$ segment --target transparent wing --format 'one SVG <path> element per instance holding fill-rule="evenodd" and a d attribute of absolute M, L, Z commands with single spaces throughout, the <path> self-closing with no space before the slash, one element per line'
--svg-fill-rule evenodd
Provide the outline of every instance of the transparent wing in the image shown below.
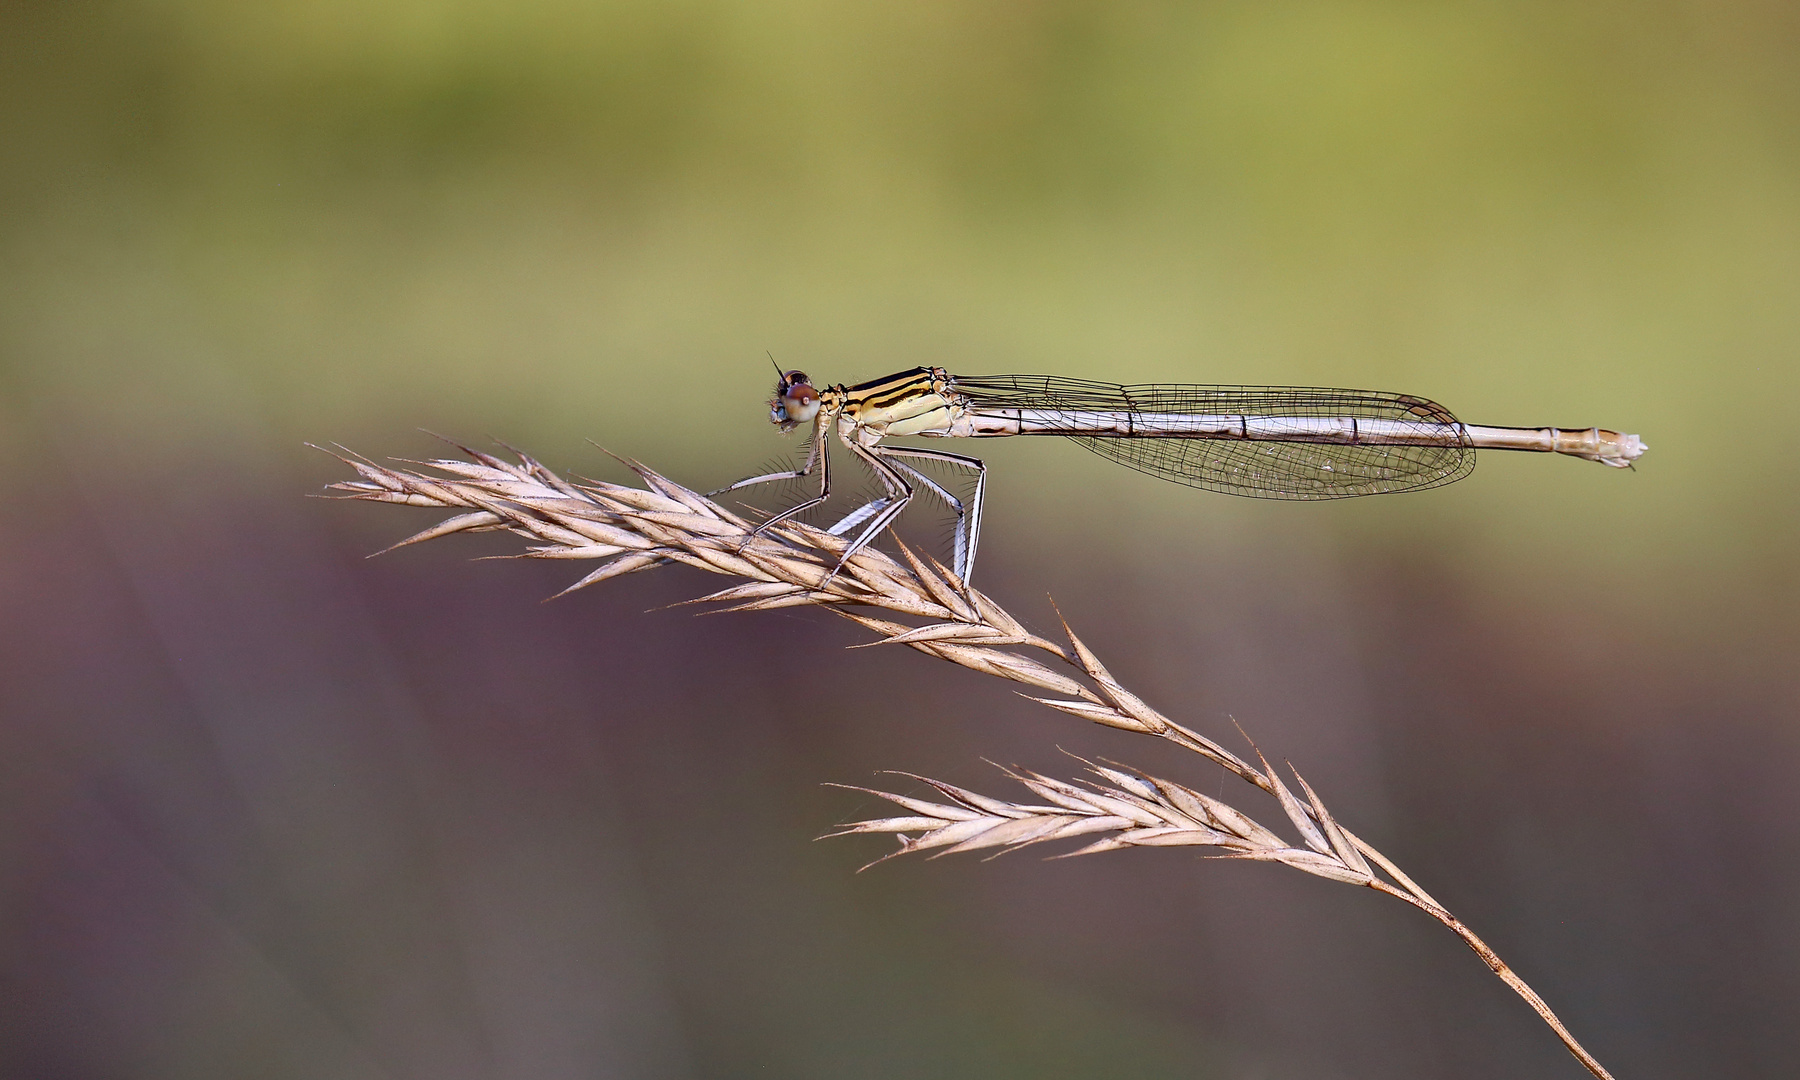
<path fill-rule="evenodd" d="M 978 407 L 1245 417 L 1252 418 L 1350 418 L 1398 423 L 1451 441 L 1444 445 L 1377 445 L 1299 438 L 1293 440 L 1176 436 L 1097 437 L 1071 433 L 1067 436 L 1098 454 L 1139 471 L 1188 486 L 1252 497 L 1297 500 L 1327 499 L 1430 488 L 1454 482 L 1473 470 L 1475 454 L 1453 415 L 1439 404 L 1411 395 L 1325 388 L 1166 384 L 1122 385 L 1052 376 L 955 376 L 954 387 Z"/>

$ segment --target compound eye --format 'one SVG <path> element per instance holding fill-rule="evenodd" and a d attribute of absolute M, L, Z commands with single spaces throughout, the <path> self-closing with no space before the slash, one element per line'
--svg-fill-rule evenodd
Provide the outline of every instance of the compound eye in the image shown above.
<path fill-rule="evenodd" d="M 802 406 L 815 402 L 819 396 L 815 389 L 809 384 L 802 382 L 796 385 L 791 386 L 783 396 L 788 400 Z"/>

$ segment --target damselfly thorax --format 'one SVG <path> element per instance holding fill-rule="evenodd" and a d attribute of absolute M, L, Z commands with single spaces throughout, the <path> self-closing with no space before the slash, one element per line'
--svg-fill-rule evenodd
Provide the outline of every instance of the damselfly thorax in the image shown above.
<path fill-rule="evenodd" d="M 1473 470 L 1476 448 L 1560 453 L 1616 467 L 1629 467 L 1647 448 L 1638 436 L 1602 429 L 1484 427 L 1464 424 L 1436 402 L 1410 395 L 1325 388 L 1166 384 L 1121 385 L 1051 376 L 953 376 L 944 369 L 920 367 L 854 386 L 815 387 L 802 371 L 782 372 L 770 405 L 770 419 L 783 431 L 814 424 L 808 455 L 802 467 L 748 478 L 721 491 L 820 473 L 821 493 L 764 521 L 759 531 L 824 502 L 830 495 L 829 434 L 869 466 L 885 491 L 836 522 L 828 531 L 839 536 L 858 530 L 842 558 L 847 560 L 893 522 L 920 487 L 942 501 L 956 514 L 954 570 L 967 582 L 978 543 L 987 469 L 979 459 L 940 450 L 887 445 L 890 437 L 967 438 L 1036 435 L 1065 436 L 1121 464 L 1180 484 L 1249 497 L 1316 500 L 1424 489 L 1454 482 Z M 974 472 L 974 493 L 962 500 L 917 468 L 917 461 L 942 463 Z"/>

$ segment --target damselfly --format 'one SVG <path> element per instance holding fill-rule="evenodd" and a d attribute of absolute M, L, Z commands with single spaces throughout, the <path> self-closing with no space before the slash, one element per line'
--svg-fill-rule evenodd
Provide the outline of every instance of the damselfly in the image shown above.
<path fill-rule="evenodd" d="M 1489 427 L 1464 424 L 1433 401 L 1410 395 L 1324 388 L 1165 384 L 1121 385 L 1051 376 L 955 376 L 940 368 L 920 367 L 857 385 L 816 388 L 802 371 L 782 372 L 770 405 L 770 420 L 785 432 L 811 421 L 810 449 L 802 467 L 746 478 L 714 494 L 819 472 L 820 493 L 764 521 L 758 532 L 826 501 L 830 493 L 828 442 L 833 427 L 841 443 L 873 471 L 885 491 L 829 527 L 840 537 L 860 528 L 838 565 L 876 538 L 906 507 L 919 485 L 955 512 L 954 571 L 967 582 L 979 542 L 986 469 L 979 459 L 940 450 L 886 445 L 888 437 L 1065 436 L 1123 465 L 1188 486 L 1259 498 L 1311 500 L 1426 489 L 1457 481 L 1473 470 L 1476 448 L 1550 452 L 1628 468 L 1647 448 L 1638 436 L 1597 428 L 1580 429 Z M 969 469 L 976 479 L 966 501 L 919 470 L 916 460 Z"/>

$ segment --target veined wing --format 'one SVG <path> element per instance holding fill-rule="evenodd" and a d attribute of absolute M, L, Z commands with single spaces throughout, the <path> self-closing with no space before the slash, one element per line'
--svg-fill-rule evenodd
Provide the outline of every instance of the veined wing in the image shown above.
<path fill-rule="evenodd" d="M 1075 429 L 1062 433 L 1102 456 L 1151 475 L 1190 486 L 1244 496 L 1295 500 L 1324 499 L 1431 488 L 1456 481 L 1473 470 L 1475 454 L 1458 420 L 1442 405 L 1411 395 L 1325 388 L 1166 384 L 1122 385 L 1052 376 L 955 376 L 952 385 L 978 409 L 1050 410 L 1077 413 L 1126 413 L 1149 417 L 1247 418 L 1244 432 L 1258 431 L 1253 438 L 1220 434 L 1216 423 L 1209 434 L 1084 434 Z M 1390 437 L 1382 442 L 1347 436 L 1320 437 L 1315 420 L 1380 421 Z M 1292 419 L 1293 438 L 1283 438 L 1282 419 Z M 1419 441 L 1391 437 L 1397 430 Z"/>

